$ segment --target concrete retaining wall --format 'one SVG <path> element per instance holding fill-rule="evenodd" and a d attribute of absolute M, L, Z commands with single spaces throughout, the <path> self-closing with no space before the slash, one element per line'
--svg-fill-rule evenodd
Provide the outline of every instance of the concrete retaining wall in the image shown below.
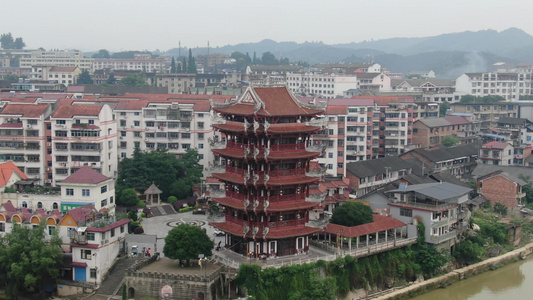
<path fill-rule="evenodd" d="M 484 272 L 502 264 L 506 264 L 515 260 L 524 259 L 533 252 L 533 242 L 523 247 L 512 251 L 503 255 L 488 259 L 473 265 L 452 271 L 444 275 L 421 282 L 375 298 L 373 299 L 386 300 L 399 300 L 408 299 L 413 297 L 438 288 L 449 285 Z"/>

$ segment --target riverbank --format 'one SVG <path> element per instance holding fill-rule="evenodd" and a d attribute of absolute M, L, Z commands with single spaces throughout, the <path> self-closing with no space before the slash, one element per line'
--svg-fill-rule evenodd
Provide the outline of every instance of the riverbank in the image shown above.
<path fill-rule="evenodd" d="M 490 270 L 497 268 L 502 265 L 522 259 L 524 259 L 533 252 L 533 242 L 520 248 L 499 256 L 491 258 L 475 264 L 459 269 L 454 270 L 444 275 L 418 283 L 409 286 L 375 298 L 373 299 L 386 300 L 401 300 L 408 299 L 439 288 L 450 285 L 457 282 L 484 272 Z"/>

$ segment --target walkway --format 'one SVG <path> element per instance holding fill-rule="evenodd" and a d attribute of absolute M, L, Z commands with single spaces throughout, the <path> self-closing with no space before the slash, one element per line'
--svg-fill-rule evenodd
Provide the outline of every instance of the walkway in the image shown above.
<path fill-rule="evenodd" d="M 164 205 L 155 205 L 149 206 L 151 210 L 153 218 L 154 217 L 155 217 L 172 214 L 176 214 L 176 212 L 172 206 L 167 204 L 162 204 Z"/>
<path fill-rule="evenodd" d="M 135 262 L 135 258 L 129 258 L 125 257 L 118 260 L 114 265 L 111 270 L 103 281 L 101 285 L 95 294 L 115 296 L 117 292 L 121 292 L 120 288 L 123 280 L 125 276 L 127 269 Z"/>
<path fill-rule="evenodd" d="M 362 257 L 407 246 L 408 245 L 416 243 L 416 238 L 409 238 L 405 239 L 399 239 L 385 243 L 380 243 L 363 247 L 349 251 L 342 251 L 335 253 L 311 245 L 308 253 L 272 258 L 264 260 L 253 258 L 249 258 L 229 250 L 215 251 L 213 257 L 216 261 L 232 268 L 238 269 L 242 263 L 251 264 L 255 264 L 259 265 L 263 268 L 273 267 L 278 268 L 285 266 L 316 262 L 317 260 L 331 261 L 349 255 L 356 257 Z"/>

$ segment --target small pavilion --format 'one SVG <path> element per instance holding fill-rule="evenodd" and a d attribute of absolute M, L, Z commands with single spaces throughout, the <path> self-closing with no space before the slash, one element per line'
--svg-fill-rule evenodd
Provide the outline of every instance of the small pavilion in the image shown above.
<path fill-rule="evenodd" d="M 154 184 L 156 183 L 152 182 L 151 186 L 144 192 L 146 203 L 150 205 L 154 205 L 154 200 L 156 197 L 157 201 L 157 205 L 159 205 L 161 200 L 160 195 L 163 192 Z"/>
<path fill-rule="evenodd" d="M 396 241 L 397 237 L 401 238 L 407 234 L 406 224 L 394 218 L 386 216 L 374 214 L 373 216 L 374 222 L 350 227 L 329 223 L 324 230 L 325 237 L 331 245 L 332 235 L 337 242 L 339 249 L 345 237 L 348 242 L 348 250 L 352 251 L 352 239 L 355 239 L 355 249 L 366 247 L 373 244 L 386 243 L 390 241 Z"/>

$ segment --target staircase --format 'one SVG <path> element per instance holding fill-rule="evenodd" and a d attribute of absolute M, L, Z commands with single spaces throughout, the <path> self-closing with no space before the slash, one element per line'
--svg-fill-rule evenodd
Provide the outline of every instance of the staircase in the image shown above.
<path fill-rule="evenodd" d="M 95 294 L 108 295 L 112 296 L 119 292 L 121 293 L 121 284 L 125 276 L 127 269 L 135 263 L 136 259 L 134 258 L 130 258 L 124 257 L 126 258 L 119 259 L 115 264 L 107 276 L 103 281 L 100 287 Z"/>

